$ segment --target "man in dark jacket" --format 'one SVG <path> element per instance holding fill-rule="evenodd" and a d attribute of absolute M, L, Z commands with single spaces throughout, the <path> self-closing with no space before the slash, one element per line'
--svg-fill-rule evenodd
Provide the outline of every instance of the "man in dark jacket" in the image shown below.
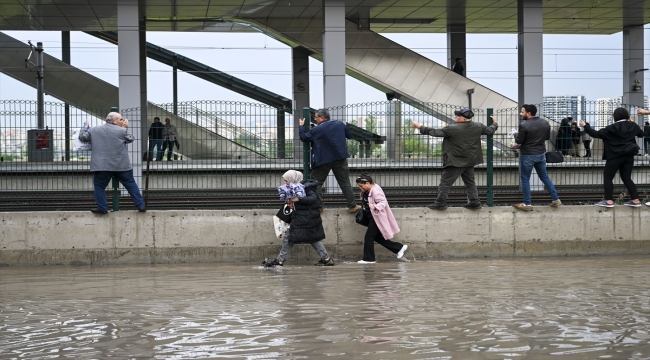
<path fill-rule="evenodd" d="M 164 125 L 160 121 L 160 117 L 154 117 L 154 121 L 151 126 L 148 133 L 149 137 L 149 148 L 148 159 L 153 159 L 153 149 L 155 145 L 157 153 L 156 161 L 161 161 L 163 157 L 163 152 L 161 151 L 161 147 L 163 143 L 164 135 L 163 136 Z"/>
<path fill-rule="evenodd" d="M 644 150 L 645 156 L 648 156 L 648 143 L 650 143 L 650 122 L 646 121 L 644 124 L 644 129 L 643 127 L 644 135 Z"/>
<path fill-rule="evenodd" d="M 361 208 L 356 202 L 352 189 L 349 177 L 349 170 L 347 160 L 349 156 L 347 149 L 347 144 L 346 140 L 352 137 L 351 133 L 348 128 L 343 122 L 336 120 L 331 120 L 329 112 L 325 109 L 320 109 L 316 111 L 315 118 L 317 125 L 309 131 L 305 131 L 304 126 L 305 119 L 300 119 L 299 124 L 299 135 L 302 142 L 311 142 L 311 178 L 319 181 L 318 182 L 317 194 L 321 212 L 323 208 L 322 193 L 322 185 L 325 181 L 330 171 L 332 171 L 347 201 L 347 206 L 350 213 L 356 214 Z"/>
<path fill-rule="evenodd" d="M 475 114 L 468 108 L 463 108 L 459 111 L 455 111 L 456 118 L 454 123 L 446 127 L 439 129 L 427 128 L 416 122 L 411 123 L 413 127 L 419 129 L 421 134 L 444 138 L 442 146 L 443 156 L 443 171 L 438 191 L 438 196 L 434 204 L 428 205 L 429 209 L 443 210 L 447 208 L 446 201 L 450 188 L 460 175 L 467 189 L 468 202 L 464 207 L 471 209 L 481 209 L 481 204 L 474 178 L 474 166 L 483 162 L 481 143 L 481 135 L 493 135 L 498 126 L 495 120 L 490 127 L 470 120 Z"/>
<path fill-rule="evenodd" d="M 543 183 L 550 194 L 552 199 L 551 207 L 557 207 L 562 205 L 553 183 L 548 176 L 546 169 L 546 154 L 545 141 L 550 140 L 550 126 L 548 122 L 536 116 L 537 110 L 536 106 L 526 104 L 521 107 L 520 115 L 524 121 L 519 126 L 519 130 L 515 137 L 515 141 L 520 144 L 520 183 L 523 194 L 523 203 L 512 205 L 517 209 L 525 211 L 532 211 L 532 207 L 530 185 L 530 178 L 534 167 L 538 176 Z"/>
<path fill-rule="evenodd" d="M 452 69 L 452 71 L 462 76 L 464 76 L 464 68 L 461 61 L 461 58 L 456 58 L 455 61 L 455 63 Z"/>

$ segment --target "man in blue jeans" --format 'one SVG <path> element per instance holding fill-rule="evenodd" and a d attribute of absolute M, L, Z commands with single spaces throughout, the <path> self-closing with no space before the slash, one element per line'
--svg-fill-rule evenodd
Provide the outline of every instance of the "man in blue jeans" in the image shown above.
<path fill-rule="evenodd" d="M 146 206 L 134 177 L 129 157 L 127 145 L 135 140 L 133 136 L 127 132 L 128 120 L 123 118 L 118 112 L 111 112 L 107 116 L 105 125 L 90 128 L 87 120 L 79 135 L 80 141 L 92 144 L 92 151 L 90 169 L 93 173 L 94 195 L 97 208 L 91 209 L 92 213 L 103 215 L 108 214 L 108 206 L 105 189 L 114 175 L 126 189 L 130 195 L 137 209 L 141 212 L 146 212 Z"/>
<path fill-rule="evenodd" d="M 515 137 L 515 142 L 521 144 L 520 148 L 520 184 L 523 194 L 523 203 L 512 205 L 517 209 L 525 211 L 532 211 L 533 209 L 531 200 L 530 179 L 533 168 L 536 170 L 537 174 L 549 192 L 552 200 L 550 207 L 559 207 L 561 203 L 553 183 L 546 172 L 545 141 L 550 140 L 550 126 L 548 122 L 536 116 L 537 110 L 535 105 L 523 104 L 520 115 L 524 121 L 519 126 L 519 130 Z"/>

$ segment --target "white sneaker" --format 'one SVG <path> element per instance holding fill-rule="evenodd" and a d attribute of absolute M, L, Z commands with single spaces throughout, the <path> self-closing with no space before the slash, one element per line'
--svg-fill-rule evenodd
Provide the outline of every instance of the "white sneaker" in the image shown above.
<path fill-rule="evenodd" d="M 646 202 L 645 204 L 646 206 L 650 206 L 650 202 Z"/>
<path fill-rule="evenodd" d="M 408 246 L 409 245 L 403 245 L 403 247 L 401 249 L 397 254 L 397 259 L 399 259 L 403 257 L 405 251 L 407 250 Z"/>
<path fill-rule="evenodd" d="M 356 262 L 359 264 L 374 264 L 377 262 L 375 261 L 368 261 L 360 260 Z"/>

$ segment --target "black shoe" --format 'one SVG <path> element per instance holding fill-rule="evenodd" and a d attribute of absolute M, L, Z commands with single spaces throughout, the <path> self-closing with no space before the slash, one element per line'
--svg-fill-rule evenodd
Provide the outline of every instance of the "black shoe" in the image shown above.
<path fill-rule="evenodd" d="M 426 206 L 430 209 L 437 210 L 446 210 L 447 208 L 446 204 L 445 204 L 436 203 L 432 204 Z"/>
<path fill-rule="evenodd" d="M 476 201 L 478 202 L 470 202 L 462 206 L 465 208 L 470 209 L 481 209 L 482 205 L 480 201 Z"/>
<path fill-rule="evenodd" d="M 267 268 L 278 266 L 283 266 L 282 262 L 281 264 L 277 259 L 270 259 L 266 258 L 262 263 L 262 267 L 263 265 L 266 269 Z"/>
<path fill-rule="evenodd" d="M 90 211 L 95 214 L 104 215 L 108 214 L 108 211 L 99 209 L 100 208 L 94 208 L 90 210 Z"/>
<path fill-rule="evenodd" d="M 146 212 L 147 210 L 146 206 L 145 206 L 141 208 L 138 208 L 138 211 L 141 212 Z"/>
<path fill-rule="evenodd" d="M 331 258 L 331 256 L 327 261 L 323 259 L 321 259 L 314 265 L 317 266 L 334 266 L 335 264 Z"/>

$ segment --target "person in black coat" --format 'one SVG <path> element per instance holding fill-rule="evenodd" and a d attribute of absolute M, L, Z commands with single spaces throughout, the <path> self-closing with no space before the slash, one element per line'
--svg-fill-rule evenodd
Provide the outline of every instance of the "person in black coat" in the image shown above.
<path fill-rule="evenodd" d="M 580 157 L 580 145 L 579 147 L 580 142 L 580 138 L 581 134 L 580 129 L 574 121 L 572 124 L 571 122 L 571 155 L 575 157 Z"/>
<path fill-rule="evenodd" d="M 642 129 L 634 122 L 630 120 L 630 116 L 628 112 L 625 108 L 617 108 L 613 114 L 615 122 L 602 129 L 596 131 L 592 129 L 589 124 L 581 120 L 580 124 L 591 137 L 602 139 L 604 145 L 603 160 L 606 160 L 603 177 L 604 184 L 605 200 L 595 204 L 596 206 L 607 207 L 614 207 L 613 196 L 613 179 L 617 170 L 630 196 L 631 200 L 624 203 L 625 206 L 640 207 L 641 205 L 636 187 L 631 177 L 634 161 L 634 156 L 638 154 L 639 148 L 634 138 L 638 137 L 642 138 L 644 134 Z"/>
<path fill-rule="evenodd" d="M 334 263 L 328 254 L 321 240 L 325 239 L 325 235 L 319 210 L 320 205 L 316 191 L 318 184 L 318 180 L 308 179 L 299 182 L 305 187 L 305 195 L 302 199 L 296 197 L 291 199 L 293 206 L 291 221 L 288 233 L 284 236 L 282 249 L 276 259 L 266 259 L 261 263 L 265 267 L 283 266 L 284 261 L 288 256 L 292 248 L 296 244 L 310 244 L 318 253 L 321 258 L 315 266 L 334 266 Z"/>
<path fill-rule="evenodd" d="M 556 147 L 558 151 L 561 151 L 562 155 L 566 156 L 570 154 L 568 150 L 571 148 L 571 118 L 563 118 L 561 122 L 556 139 Z"/>

